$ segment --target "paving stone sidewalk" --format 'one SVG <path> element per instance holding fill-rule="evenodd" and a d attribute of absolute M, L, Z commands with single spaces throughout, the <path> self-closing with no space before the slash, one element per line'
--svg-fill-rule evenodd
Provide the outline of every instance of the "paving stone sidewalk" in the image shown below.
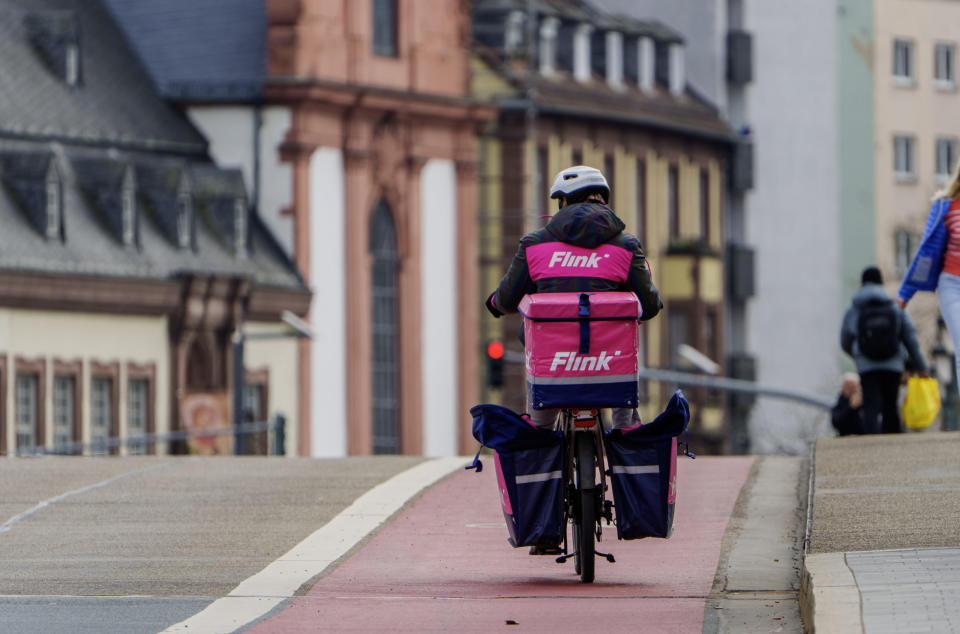
<path fill-rule="evenodd" d="M 894 632 L 960 632 L 960 608 L 954 598 L 960 594 L 960 432 L 931 432 L 910 434 L 820 439 L 814 450 L 812 490 L 801 599 L 807 630 L 827 632 L 863 631 L 868 634 Z"/>

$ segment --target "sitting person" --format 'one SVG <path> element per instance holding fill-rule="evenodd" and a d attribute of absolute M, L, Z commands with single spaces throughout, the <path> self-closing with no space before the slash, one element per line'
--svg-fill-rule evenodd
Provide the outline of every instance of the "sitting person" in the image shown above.
<path fill-rule="evenodd" d="M 855 435 L 864 433 L 863 407 L 863 398 L 859 375 L 851 372 L 843 375 L 843 381 L 841 391 L 836 404 L 831 411 L 831 423 L 839 436 Z"/>

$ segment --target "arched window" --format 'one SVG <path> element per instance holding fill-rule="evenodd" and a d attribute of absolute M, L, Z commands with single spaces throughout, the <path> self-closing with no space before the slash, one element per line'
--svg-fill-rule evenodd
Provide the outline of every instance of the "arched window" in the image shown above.
<path fill-rule="evenodd" d="M 373 214 L 370 232 L 370 249 L 373 257 L 371 317 L 372 327 L 372 350 L 373 454 L 399 453 L 401 449 L 400 436 L 399 357 L 398 280 L 398 261 L 396 232 L 389 206 L 381 200 Z"/>

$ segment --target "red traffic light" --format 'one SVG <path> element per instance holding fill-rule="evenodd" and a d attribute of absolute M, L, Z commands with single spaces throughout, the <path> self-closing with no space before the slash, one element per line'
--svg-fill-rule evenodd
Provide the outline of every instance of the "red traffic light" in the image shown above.
<path fill-rule="evenodd" d="M 492 341 L 488 343 L 487 350 L 487 354 L 489 358 L 494 359 L 499 359 L 503 358 L 505 350 L 503 343 L 499 341 Z"/>

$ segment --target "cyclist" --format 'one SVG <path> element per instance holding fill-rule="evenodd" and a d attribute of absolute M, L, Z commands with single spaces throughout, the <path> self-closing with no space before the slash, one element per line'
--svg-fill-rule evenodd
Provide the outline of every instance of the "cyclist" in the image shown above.
<path fill-rule="evenodd" d="M 518 250 L 507 273 L 485 303 L 486 308 L 496 317 L 516 312 L 523 296 L 532 293 L 550 292 L 633 291 L 642 305 L 642 320 L 648 320 L 656 316 L 662 307 L 662 301 L 650 275 L 639 238 L 624 231 L 625 225 L 608 205 L 610 198 L 610 188 L 603 174 L 595 168 L 581 165 L 562 170 L 556 175 L 550 190 L 550 198 L 558 200 L 559 210 L 544 227 L 521 238 Z M 577 254 L 588 254 L 602 245 L 609 245 L 623 249 L 631 258 L 589 258 L 577 261 L 588 262 L 589 266 L 573 267 L 561 265 L 570 244 L 580 248 Z M 636 410 L 631 408 L 612 408 L 613 427 L 628 427 L 640 421 Z M 532 423 L 541 427 L 553 427 L 557 410 L 533 410 L 528 404 Z"/>

